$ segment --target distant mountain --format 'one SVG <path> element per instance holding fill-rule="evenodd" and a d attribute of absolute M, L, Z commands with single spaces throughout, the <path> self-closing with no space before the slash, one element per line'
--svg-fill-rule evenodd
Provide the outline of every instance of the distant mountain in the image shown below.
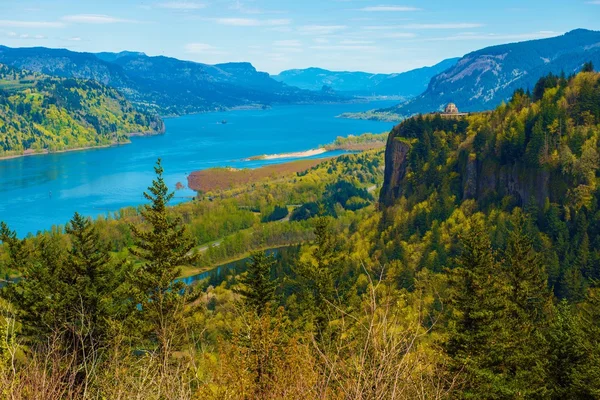
<path fill-rule="evenodd" d="M 419 96 L 407 102 L 394 107 L 376 111 L 385 114 L 397 114 L 404 117 L 419 113 L 423 113 L 440 110 L 449 102 L 455 102 L 461 111 L 479 111 L 494 108 L 503 101 L 509 99 L 517 88 L 532 90 L 539 78 L 550 73 L 559 74 L 563 71 L 568 75 L 579 71 L 585 62 L 592 61 L 596 66 L 600 66 L 600 32 L 578 29 L 557 37 L 489 47 L 466 55 L 453 67 L 433 77 L 426 91 Z"/>
<path fill-rule="evenodd" d="M 103 85 L 95 81 L 52 77 L 38 73 L 17 69 L 0 64 L 0 157 L 25 154 L 35 152 L 49 152 L 88 147 L 93 147 L 128 142 L 131 135 L 160 133 L 164 131 L 164 125 L 158 116 L 137 110 L 116 90 Z"/>
<path fill-rule="evenodd" d="M 284 71 L 273 77 L 275 80 L 307 90 L 318 90 L 325 86 L 329 87 L 336 91 L 351 95 L 370 96 L 394 96 L 408 98 L 421 94 L 426 88 L 432 77 L 454 66 L 460 58 L 453 58 L 442 61 L 434 66 L 421 68 L 402 73 L 388 74 L 374 74 L 363 72 L 345 72 L 331 71 L 319 68 L 297 69 Z"/>
<path fill-rule="evenodd" d="M 344 100 L 340 95 L 329 92 L 313 92 L 286 85 L 271 78 L 267 73 L 259 72 L 249 63 L 232 63 L 216 65 L 210 65 L 164 57 L 150 57 L 142 53 L 133 52 L 111 53 L 79 53 L 63 49 L 35 48 L 11 48 L 0 46 L 0 63 L 44 74 L 94 80 L 119 90 L 139 108 L 154 110 L 164 115 L 220 110 L 238 107 L 256 107 L 279 104 L 327 102 Z"/>

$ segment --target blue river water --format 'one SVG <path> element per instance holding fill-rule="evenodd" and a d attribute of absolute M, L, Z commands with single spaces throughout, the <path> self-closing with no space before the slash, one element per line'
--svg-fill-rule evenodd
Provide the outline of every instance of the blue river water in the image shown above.
<path fill-rule="evenodd" d="M 332 142 L 336 137 L 368 132 L 379 133 L 391 130 L 393 123 L 341 119 L 335 117 L 343 112 L 357 112 L 390 105 L 394 102 L 374 102 L 357 104 L 277 106 L 267 110 L 250 110 L 191 115 L 166 119 L 166 134 L 148 137 L 134 137 L 131 144 L 107 148 L 0 160 L 0 221 L 4 221 L 22 237 L 27 234 L 49 229 L 55 225 L 62 225 L 70 219 L 75 211 L 94 217 L 106 214 L 127 206 L 135 206 L 145 202 L 142 193 L 150 185 L 154 175 L 153 167 L 158 157 L 162 158 L 167 184 L 174 189 L 178 181 L 187 186 L 187 175 L 193 171 L 220 166 L 229 166 L 237 168 L 254 168 L 265 164 L 289 161 L 284 159 L 272 160 L 244 161 L 245 158 L 257 155 L 296 152 L 310 149 Z M 176 201 L 183 201 L 196 193 L 188 189 L 176 192 Z"/>

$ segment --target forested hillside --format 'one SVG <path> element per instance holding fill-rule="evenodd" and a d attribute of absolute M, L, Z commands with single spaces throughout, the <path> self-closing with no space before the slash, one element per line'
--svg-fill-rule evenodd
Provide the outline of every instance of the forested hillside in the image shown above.
<path fill-rule="evenodd" d="M 11 68 L 0 64 L 0 157 L 35 152 L 50 152 L 128 142 L 130 134 L 154 134 L 164 131 L 163 122 L 156 116 L 137 110 L 117 91 L 92 81 L 58 78 Z"/>
<path fill-rule="evenodd" d="M 164 183 L 160 162 L 156 168 L 157 176 L 146 194 L 148 206 L 123 211 L 117 218 L 92 222 L 76 214 L 65 228 L 21 240 L 4 224 L 0 231 L 0 260 L 5 273 L 22 278 L 8 282 L 2 292 L 0 327 L 0 390 L 26 398 L 33 392 L 40 398 L 261 399 L 592 399 L 600 397 L 600 192 L 599 188 L 600 75 L 588 64 L 585 72 L 568 78 L 551 75 L 539 80 L 532 93 L 517 90 L 510 101 L 491 112 L 459 117 L 421 116 L 405 121 L 389 134 L 382 177 L 383 153 L 374 151 L 331 159 L 305 172 L 199 196 L 196 201 L 170 208 L 166 206 L 172 197 Z M 177 277 L 250 254 L 243 268 L 220 268 L 190 287 Z M 378 208 L 371 193 L 383 181 Z"/>

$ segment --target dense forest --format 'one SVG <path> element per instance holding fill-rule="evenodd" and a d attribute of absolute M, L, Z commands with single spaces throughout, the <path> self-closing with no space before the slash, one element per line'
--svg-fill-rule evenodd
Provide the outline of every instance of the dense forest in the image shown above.
<path fill-rule="evenodd" d="M 132 134 L 151 134 L 163 131 L 163 122 L 156 116 L 135 110 L 129 102 L 117 91 L 92 81 L 58 78 L 16 69 L 0 64 L 0 156 L 19 155 L 28 152 L 48 152 L 129 142 L 128 136 Z"/>
<path fill-rule="evenodd" d="M 4 223 L 0 229 L 0 265 L 7 281 L 1 293 L 0 344 L 0 389 L 6 398 L 215 399 L 590 399 L 600 398 L 600 199 L 599 178 L 600 77 L 589 63 L 578 76 L 544 76 L 531 93 L 520 90 L 494 111 L 453 118 L 429 115 L 407 119 L 390 133 L 385 153 L 377 150 L 330 159 L 305 172 L 202 195 L 192 202 L 168 208 L 172 194 L 163 180 L 161 162 L 156 163 L 156 178 L 145 194 L 148 204 L 95 222 L 76 214 L 66 226 L 20 240 Z M 181 277 L 233 259 L 249 257 L 243 268 L 187 286 Z M 376 205 L 372 188 L 381 186 L 380 201 Z"/>

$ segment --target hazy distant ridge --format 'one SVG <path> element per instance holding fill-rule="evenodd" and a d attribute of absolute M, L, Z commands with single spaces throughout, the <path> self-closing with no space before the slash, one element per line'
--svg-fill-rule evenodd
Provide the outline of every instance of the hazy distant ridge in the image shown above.
<path fill-rule="evenodd" d="M 297 69 L 284 71 L 277 75 L 273 76 L 274 79 L 306 90 L 319 90 L 325 85 L 336 91 L 352 95 L 371 96 L 396 96 L 408 98 L 421 94 L 426 88 L 432 77 L 454 66 L 460 58 L 451 58 L 443 61 L 433 66 L 420 68 L 401 73 L 387 74 L 376 74 L 364 72 L 332 71 L 319 68 Z"/>

